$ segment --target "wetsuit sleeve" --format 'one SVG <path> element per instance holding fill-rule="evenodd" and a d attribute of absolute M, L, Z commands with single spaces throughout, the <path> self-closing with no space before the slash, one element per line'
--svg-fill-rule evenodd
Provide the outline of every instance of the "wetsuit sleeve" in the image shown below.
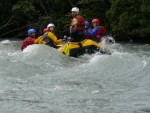
<path fill-rule="evenodd" d="M 51 39 L 56 45 L 61 43 L 63 41 L 61 39 L 57 40 L 57 38 L 53 33 L 49 32 L 48 35 L 49 39 L 50 37 Z"/>
<path fill-rule="evenodd" d="M 96 35 L 98 31 L 98 27 L 95 27 L 91 30 L 89 29 L 86 31 L 87 35 L 94 36 Z"/>
<path fill-rule="evenodd" d="M 25 47 L 25 44 L 23 40 L 21 48 L 22 52 Z"/>

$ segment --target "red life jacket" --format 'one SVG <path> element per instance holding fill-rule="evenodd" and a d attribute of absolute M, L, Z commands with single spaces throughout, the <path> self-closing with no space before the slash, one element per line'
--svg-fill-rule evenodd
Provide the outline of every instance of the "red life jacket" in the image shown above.
<path fill-rule="evenodd" d="M 75 18 L 79 21 L 78 22 L 76 30 L 78 32 L 84 32 L 85 26 L 85 19 L 81 16 L 80 15 Z M 72 23 L 72 20 L 71 21 Z"/>
<path fill-rule="evenodd" d="M 23 41 L 21 49 L 23 52 L 23 48 L 24 49 L 28 46 L 34 44 L 34 41 L 37 39 L 35 38 L 28 37 Z"/>
<path fill-rule="evenodd" d="M 95 38 L 99 38 L 99 40 L 102 36 L 106 35 L 106 28 L 103 26 L 98 26 L 98 30 L 97 34 L 93 37 Z"/>
<path fill-rule="evenodd" d="M 76 30 L 80 32 L 83 32 L 85 28 L 85 19 L 81 16 L 77 16 L 78 23 L 77 26 Z"/>
<path fill-rule="evenodd" d="M 100 32 L 101 30 L 100 35 L 102 36 L 106 35 L 106 28 L 103 26 L 99 26 Z"/>

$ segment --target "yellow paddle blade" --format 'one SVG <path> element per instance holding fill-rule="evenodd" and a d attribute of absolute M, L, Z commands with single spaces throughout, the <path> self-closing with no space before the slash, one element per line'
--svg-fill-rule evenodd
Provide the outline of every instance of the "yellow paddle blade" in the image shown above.
<path fill-rule="evenodd" d="M 70 55 L 69 43 L 64 45 L 58 49 L 61 53 L 63 53 L 68 56 Z"/>

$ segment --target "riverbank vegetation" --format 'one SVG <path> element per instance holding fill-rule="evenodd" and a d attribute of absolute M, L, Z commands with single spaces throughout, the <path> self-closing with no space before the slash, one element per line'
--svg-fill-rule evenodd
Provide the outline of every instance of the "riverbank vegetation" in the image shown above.
<path fill-rule="evenodd" d="M 46 27 L 48 23 L 54 23 L 56 27 L 56 34 L 60 35 L 58 36 L 62 38 L 64 34 L 68 34 L 70 20 L 71 18 L 71 13 L 70 11 L 73 6 L 76 6 L 80 8 L 80 13 L 86 20 L 90 21 L 90 23 L 93 18 L 99 18 L 101 21 L 101 25 L 104 25 L 107 29 L 108 34 L 113 36 L 116 40 L 120 41 L 124 41 L 143 42 L 150 42 L 149 35 L 150 37 L 150 4 L 149 0 L 10 0 L 2 0 L 4 1 L 0 1 L 0 37 L 3 38 L 8 37 L 25 38 L 27 34 L 27 30 L 30 28 L 35 28 L 37 31 L 37 35 L 41 35 L 42 34 L 42 30 Z"/>

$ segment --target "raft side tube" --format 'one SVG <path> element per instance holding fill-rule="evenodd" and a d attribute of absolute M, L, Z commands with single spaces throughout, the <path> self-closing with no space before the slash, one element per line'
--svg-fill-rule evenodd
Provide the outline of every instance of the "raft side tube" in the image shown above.
<path fill-rule="evenodd" d="M 89 39 L 86 39 L 80 42 L 72 42 L 65 44 L 61 47 L 58 48 L 58 52 L 59 51 L 64 54 L 68 56 L 77 57 L 84 54 L 92 54 L 97 52 L 98 51 L 99 51 L 103 54 L 108 54 L 108 52 L 101 46 L 102 45 L 94 41 Z M 110 55 L 110 52 L 109 53 Z"/>

